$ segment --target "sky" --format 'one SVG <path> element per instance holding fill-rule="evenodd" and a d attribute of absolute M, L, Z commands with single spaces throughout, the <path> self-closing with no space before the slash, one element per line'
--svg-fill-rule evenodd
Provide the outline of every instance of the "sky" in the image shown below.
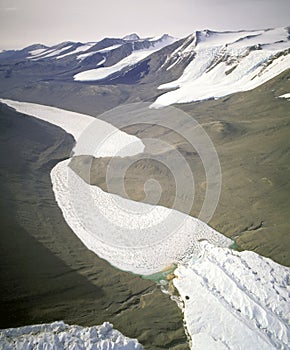
<path fill-rule="evenodd" d="M 135 32 L 142 37 L 155 36 L 166 33 L 182 38 L 196 30 L 208 29 L 215 30 L 259 29 L 290 26 L 290 0 L 155 0 L 44 0 L 0 0 L 0 49 L 22 48 L 33 43 L 41 43 L 50 45 L 65 41 L 79 41 L 84 42 L 97 41 L 105 37 L 121 37 L 127 34 Z"/>

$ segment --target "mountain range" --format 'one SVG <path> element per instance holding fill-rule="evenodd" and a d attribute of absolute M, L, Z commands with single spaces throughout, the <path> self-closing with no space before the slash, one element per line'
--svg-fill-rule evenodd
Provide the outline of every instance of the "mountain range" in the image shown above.
<path fill-rule="evenodd" d="M 197 31 L 182 39 L 174 38 L 167 34 L 158 37 L 140 38 L 136 33 L 120 38 L 105 38 L 97 42 L 82 43 L 78 42 L 64 42 L 50 47 L 40 44 L 35 44 L 20 50 L 8 50 L 0 53 L 0 95 L 4 97 L 54 105 L 74 110 L 82 106 L 81 111 L 91 114 L 111 108 L 122 103 L 138 101 L 152 101 L 154 106 L 158 108 L 166 105 L 219 98 L 236 92 L 250 90 L 271 79 L 290 67 L 290 27 L 261 30 L 217 32 L 209 30 Z M 73 93 L 74 99 L 70 100 Z"/>

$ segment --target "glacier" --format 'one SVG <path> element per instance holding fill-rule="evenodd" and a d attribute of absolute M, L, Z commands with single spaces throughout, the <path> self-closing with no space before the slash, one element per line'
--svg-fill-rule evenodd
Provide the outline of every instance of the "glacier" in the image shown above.
<path fill-rule="evenodd" d="M 175 262 L 177 266 L 173 283 L 179 293 L 186 327 L 192 349 L 275 349 L 289 349 L 290 324 L 290 306 L 289 302 L 290 284 L 290 269 L 252 252 L 239 252 L 228 249 L 231 241 L 199 220 L 177 212 L 173 215 L 185 215 L 184 229 L 169 237 L 163 236 L 160 245 L 136 245 L 135 237 L 123 236 L 130 226 L 147 225 L 144 216 L 150 222 L 155 220 L 159 221 L 169 213 L 170 209 L 131 201 L 103 191 L 97 187 L 88 185 L 68 167 L 69 159 L 59 163 L 52 169 L 51 176 L 56 199 L 68 224 L 87 247 L 119 268 L 141 274 L 149 274 L 160 269 L 171 262 Z M 92 117 L 50 107 L 6 100 L 1 101 L 21 112 L 37 117 L 59 126 L 74 136 L 77 141 L 81 131 L 94 122 Z M 108 242 L 106 235 L 102 237 L 92 231 L 96 226 L 98 231 L 107 224 L 104 220 L 113 216 L 117 226 L 120 219 L 119 231 L 108 233 L 119 243 L 114 245 L 112 241 Z M 70 188 L 72 184 L 77 190 L 78 196 L 86 193 L 90 194 L 95 212 L 90 211 L 90 202 L 81 199 L 80 203 L 86 204 L 83 208 L 75 206 L 72 200 Z M 117 140 L 114 149 L 104 147 L 101 154 L 106 155 L 114 155 L 120 145 L 119 141 L 126 145 L 133 141 L 132 136 L 122 133 Z M 125 204 L 133 211 L 126 216 L 118 214 L 118 208 L 115 204 Z M 140 140 L 133 138 L 138 147 L 133 151 L 142 152 L 144 146 Z M 144 214 L 142 222 L 138 222 L 138 216 L 133 215 L 135 209 Z M 103 122 L 99 126 L 110 132 L 112 127 Z M 190 248 L 191 243 L 194 247 L 197 240 L 199 245 L 198 253 Z M 2 339 L 6 339 L 10 329 L 1 332 Z M 153 224 L 148 233 L 155 229 Z M 133 342 L 131 346 L 140 346 Z M 85 154 L 85 149 L 78 154 Z"/>
<path fill-rule="evenodd" d="M 233 244 L 232 240 L 219 233 L 200 220 L 172 209 L 133 201 L 113 194 L 102 191 L 99 187 L 88 184 L 75 173 L 69 166 L 69 160 L 64 160 L 56 165 L 51 172 L 51 179 L 56 200 L 66 221 L 73 231 L 87 247 L 99 256 L 105 259 L 117 268 L 143 275 L 151 275 L 169 267 L 188 254 L 188 250 L 195 250 L 197 256 L 199 251 L 199 241 L 205 239 L 219 246 L 227 247 Z M 93 155 L 97 157 L 134 155 L 143 151 L 144 145 L 141 140 L 117 129 L 108 123 L 92 117 L 51 107 L 0 99 L 0 101 L 14 108 L 19 112 L 31 115 L 59 126 L 75 137 L 76 144 L 73 150 L 73 155 Z M 86 143 L 78 142 L 81 134 L 94 123 L 94 134 L 86 136 Z M 99 141 L 103 144 L 91 153 L 90 145 Z"/>
<path fill-rule="evenodd" d="M 164 90 L 176 89 L 173 91 L 165 92 L 155 100 L 151 107 L 158 108 L 177 103 L 185 103 L 203 100 L 220 98 L 238 92 L 251 90 L 270 80 L 290 67 L 290 45 L 288 28 L 278 28 L 260 31 L 220 32 L 205 31 L 197 32 L 190 37 L 166 59 L 174 62 L 166 69 L 170 69 L 184 57 L 189 56 L 192 58 L 180 77 L 176 80 L 160 85 L 157 89 Z"/>
<path fill-rule="evenodd" d="M 203 246 L 203 256 L 199 261 L 188 259 L 187 263 L 181 263 L 175 271 L 176 277 L 173 282 L 181 297 L 186 327 L 191 339 L 191 349 L 213 349 L 217 350 L 236 349 L 259 350 L 282 349 L 289 349 L 290 331 L 290 305 L 289 301 L 290 285 L 290 269 L 250 251 L 238 252 L 229 249 L 216 247 L 204 241 Z"/>

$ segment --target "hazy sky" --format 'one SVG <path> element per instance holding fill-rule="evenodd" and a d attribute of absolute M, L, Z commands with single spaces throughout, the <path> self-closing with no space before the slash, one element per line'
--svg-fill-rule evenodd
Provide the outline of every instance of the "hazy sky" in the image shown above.
<path fill-rule="evenodd" d="M 155 0 L 44 0 L 0 0 L 0 49 L 19 48 L 38 42 L 50 45 L 56 43 L 69 40 L 76 41 L 96 41 L 104 37 L 120 37 L 130 33 L 135 32 L 142 36 L 151 36 L 166 33 L 179 37 L 183 37 L 198 29 L 228 30 L 235 29 L 255 29 L 285 26 L 290 26 L 290 0 Z"/>

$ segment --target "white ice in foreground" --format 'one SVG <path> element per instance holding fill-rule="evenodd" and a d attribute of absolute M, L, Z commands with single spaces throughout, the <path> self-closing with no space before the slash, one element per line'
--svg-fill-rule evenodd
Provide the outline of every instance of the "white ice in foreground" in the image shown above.
<path fill-rule="evenodd" d="M 0 330 L 0 345 L 2 350 L 13 350 L 17 349 L 26 350 L 97 350 L 142 350 L 143 348 L 136 339 L 131 339 L 126 337 L 112 327 L 110 323 L 106 322 L 99 326 L 87 327 L 75 326 L 70 326 L 60 321 L 49 324 L 36 325 Z"/>
<path fill-rule="evenodd" d="M 124 155 L 132 155 L 137 154 L 143 151 L 144 145 L 140 139 L 119 130 L 110 124 L 94 117 L 53 107 L 25 102 L 21 102 L 4 99 L 0 99 L 0 102 L 4 103 L 13 108 L 17 111 L 34 117 L 58 126 L 73 136 L 75 140 L 78 140 L 82 133 L 90 127 L 94 128 L 95 133 L 93 140 L 88 138 L 87 142 L 82 142 L 80 147 L 77 143 L 73 150 L 74 155 L 92 155 L 100 157 L 104 156 L 108 156 L 108 147 L 111 156 L 115 155 L 118 150 L 130 145 L 130 152 L 127 148 Z M 95 149 L 95 153 L 92 154 L 91 149 L 92 142 L 98 145 L 98 138 L 101 139 L 107 134 L 111 141 L 106 143 L 106 147 L 99 147 Z M 119 156 L 123 156 L 122 152 L 120 152 Z"/>
<path fill-rule="evenodd" d="M 192 340 L 191 350 L 222 350 L 235 349 L 260 350 L 281 349 L 285 350 L 290 348 L 290 305 L 289 301 L 290 285 L 290 269 L 276 263 L 253 252 L 238 252 L 223 248 L 216 247 L 204 242 L 204 257 L 198 261 L 190 261 L 185 265 L 181 265 L 174 271 L 177 276 L 174 280 L 174 284 L 178 290 L 184 303 L 184 316 L 187 328 Z"/>
<path fill-rule="evenodd" d="M 157 108 L 175 103 L 185 103 L 213 98 L 219 98 L 234 93 L 253 89 L 273 78 L 284 71 L 290 68 L 290 56 L 289 52 L 290 46 L 289 36 L 287 28 L 278 28 L 270 30 L 242 32 L 230 32 L 220 33 L 207 31 L 199 32 L 188 38 L 188 43 L 184 43 L 166 59 L 174 60 L 169 69 L 179 62 L 185 57 L 191 57 L 190 63 L 186 67 L 180 78 L 174 81 L 159 86 L 158 89 L 176 89 L 173 91 L 169 91 L 158 97 L 152 106 Z"/>

